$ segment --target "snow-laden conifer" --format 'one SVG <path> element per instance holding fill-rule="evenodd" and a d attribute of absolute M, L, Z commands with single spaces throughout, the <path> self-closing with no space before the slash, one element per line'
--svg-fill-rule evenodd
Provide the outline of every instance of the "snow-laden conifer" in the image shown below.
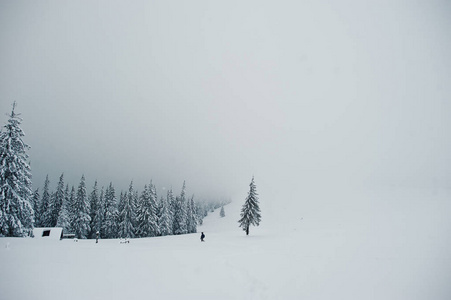
<path fill-rule="evenodd" d="M 176 205 L 176 200 L 173 193 L 172 187 L 168 190 L 167 195 L 167 202 L 169 213 L 170 218 L 171 234 L 174 234 L 175 227 L 174 222 L 175 209 Z"/>
<path fill-rule="evenodd" d="M 96 238 L 97 234 L 97 232 L 101 233 L 104 214 L 104 198 L 105 194 L 104 189 L 102 186 L 100 193 L 97 198 L 95 196 L 92 192 L 91 197 L 92 195 L 90 204 L 92 205 L 91 210 L 92 217 L 91 224 L 91 238 Z M 97 186 L 97 180 L 96 182 L 95 186 L 96 184 Z M 103 238 L 103 235 L 100 236 Z"/>
<path fill-rule="evenodd" d="M 68 213 L 70 226 L 70 231 L 71 233 L 75 233 L 75 229 L 76 209 L 76 196 L 75 187 L 72 185 L 70 192 L 67 196 L 68 196 L 68 204 L 67 209 L 68 207 Z M 65 187 L 68 188 L 68 187 L 69 186 Z"/>
<path fill-rule="evenodd" d="M 121 222 L 119 226 L 119 234 L 121 238 L 134 238 L 135 236 L 134 219 L 135 221 L 135 210 L 134 206 L 135 198 L 135 193 L 133 187 L 133 181 L 130 184 L 128 193 L 124 197 L 124 201 L 122 210 L 120 213 L 121 218 Z"/>
<path fill-rule="evenodd" d="M 83 175 L 77 190 L 77 193 L 74 206 L 74 222 L 73 224 L 76 237 L 80 239 L 85 239 L 88 237 L 90 230 L 90 223 L 91 219 L 89 215 L 90 211 L 86 188 L 85 179 L 84 175 Z"/>
<path fill-rule="evenodd" d="M 117 207 L 117 200 L 115 194 L 115 190 L 111 181 L 105 192 L 104 205 L 104 216 L 102 224 L 102 238 L 118 238 L 118 227 L 119 215 Z"/>
<path fill-rule="evenodd" d="M 48 173 L 47 175 L 44 184 L 43 192 L 42 196 L 41 205 L 40 213 L 41 211 L 40 219 L 40 223 L 39 221 L 40 226 L 45 227 L 51 227 L 51 211 L 49 208 L 51 200 L 51 197 L 49 189 L 50 182 L 49 180 Z"/>
<path fill-rule="evenodd" d="M 249 233 L 249 229 L 250 225 L 258 226 L 260 222 L 261 218 L 260 210 L 259 206 L 258 195 L 256 191 L 256 186 L 254 182 L 254 178 L 253 176 L 250 186 L 250 190 L 241 211 L 241 219 L 239 220 L 240 226 L 245 231 L 247 236 Z"/>
<path fill-rule="evenodd" d="M 173 226 L 175 235 L 184 234 L 188 233 L 187 232 L 187 226 L 186 221 L 187 217 L 186 204 L 186 188 L 185 181 L 184 181 L 182 189 L 180 196 L 177 196 L 175 201 L 174 212 Z"/>
<path fill-rule="evenodd" d="M 8 122 L 0 133 L 0 233 L 5 236 L 25 236 L 31 234 L 33 228 L 34 218 L 34 213 L 30 201 L 32 196 L 31 183 L 31 170 L 27 161 L 28 157 L 27 151 L 31 148 L 21 140 L 25 135 L 23 131 L 20 127 L 22 120 L 15 112 L 16 103 L 14 101 L 12 110 Z"/>
<path fill-rule="evenodd" d="M 170 211 L 170 209 L 167 198 L 166 199 L 162 196 L 161 195 L 160 202 L 160 215 L 158 219 L 159 231 L 161 236 L 172 235 L 172 221 L 171 223 L 172 217 Z"/>
<path fill-rule="evenodd" d="M 92 191 L 89 196 L 90 210 L 90 215 L 91 221 L 90 223 L 91 231 L 89 235 L 90 238 L 95 238 L 96 236 L 96 232 L 100 230 L 99 226 L 100 224 L 100 220 L 101 216 L 99 215 L 101 208 L 100 206 L 98 186 L 97 180 L 96 180 L 93 187 Z"/>
<path fill-rule="evenodd" d="M 158 235 L 158 226 L 156 202 L 152 190 L 152 183 L 149 185 L 145 185 L 144 189 L 141 195 L 137 211 L 137 225 L 136 232 L 139 237 L 153 237 Z"/>
<path fill-rule="evenodd" d="M 40 227 L 40 219 L 41 215 L 40 211 L 41 205 L 41 199 L 39 191 L 39 188 L 38 188 L 34 191 L 31 203 L 32 206 L 34 211 L 35 221 L 34 226 L 36 227 Z"/>
<path fill-rule="evenodd" d="M 58 219 L 64 198 L 64 176 L 62 173 L 60 177 L 58 183 L 56 192 L 52 193 L 47 210 L 46 219 L 46 226 L 49 227 L 55 227 Z"/>
<path fill-rule="evenodd" d="M 59 227 L 63 228 L 63 231 L 67 233 L 72 231 L 71 227 L 70 216 L 70 202 L 69 187 L 67 184 L 63 194 L 63 200 L 61 208 L 58 217 L 57 221 L 56 226 Z"/>
<path fill-rule="evenodd" d="M 194 195 L 193 195 L 190 200 L 187 201 L 187 233 L 196 233 L 197 231 L 197 221 L 196 217 L 195 208 Z"/>
<path fill-rule="evenodd" d="M 225 213 L 224 206 L 222 206 L 220 212 L 220 217 L 225 217 Z"/>

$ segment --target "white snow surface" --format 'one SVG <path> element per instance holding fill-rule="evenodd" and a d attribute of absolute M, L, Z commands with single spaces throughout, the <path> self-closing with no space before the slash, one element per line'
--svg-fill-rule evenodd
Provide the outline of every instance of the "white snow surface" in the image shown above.
<path fill-rule="evenodd" d="M 27 238 L 0 238 L 0 299 L 193 299 L 385 299 L 435 299 L 451 299 L 451 222 L 449 216 L 451 209 L 450 193 L 443 191 L 369 191 L 359 194 L 338 193 L 336 197 L 344 201 L 327 200 L 318 195 L 314 205 L 302 205 L 307 199 L 270 201 L 261 195 L 262 221 L 260 227 L 251 227 L 249 237 L 240 229 L 237 222 L 244 197 L 225 206 L 226 217 L 220 218 L 218 209 L 204 220 L 204 225 L 198 227 L 198 234 L 138 239 L 131 239 L 129 244 L 121 244 L 119 240 L 81 240 L 77 242 L 70 240 L 57 241 Z M 200 242 L 200 231 L 206 234 L 205 243 Z"/>

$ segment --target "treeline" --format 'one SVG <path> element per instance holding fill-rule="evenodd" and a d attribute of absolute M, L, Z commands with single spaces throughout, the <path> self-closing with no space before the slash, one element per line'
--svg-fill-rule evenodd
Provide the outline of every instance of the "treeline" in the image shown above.
<path fill-rule="evenodd" d="M 35 215 L 35 227 L 63 227 L 65 233 L 73 233 L 79 239 L 95 238 L 97 231 L 101 238 L 124 238 L 149 237 L 184 234 L 197 232 L 197 226 L 202 224 L 204 218 L 209 211 L 220 206 L 222 202 L 198 202 L 194 200 L 194 196 L 186 197 L 186 186 L 184 181 L 180 194 L 175 195 L 171 187 L 166 194 L 158 197 L 155 185 L 151 182 L 145 186 L 141 192 L 135 189 L 132 181 L 127 191 L 121 191 L 119 195 L 111 182 L 108 186 L 99 188 L 97 180 L 88 193 L 84 177 L 83 175 L 77 188 L 64 183 L 64 173 L 60 177 L 55 191 L 49 191 L 50 182 L 47 175 L 41 195 L 39 188 L 35 190 L 31 202 Z"/>
<path fill-rule="evenodd" d="M 98 231 L 101 238 L 122 238 L 147 237 L 193 233 L 197 232 L 197 225 L 201 225 L 208 211 L 221 206 L 217 203 L 194 202 L 194 195 L 187 199 L 185 181 L 180 194 L 175 195 L 172 189 L 168 190 L 166 195 L 158 197 L 155 186 L 151 182 L 139 193 L 131 182 L 128 190 L 118 195 L 112 183 L 107 187 L 99 188 L 96 181 L 88 193 L 83 175 L 77 188 L 66 185 L 62 174 L 55 191 L 50 191 L 50 183 L 47 175 L 41 195 L 39 189 L 32 191 L 32 176 L 27 152 L 30 148 L 22 139 L 25 135 L 20 126 L 22 120 L 15 111 L 15 101 L 8 121 L 0 130 L 0 236 L 16 237 L 25 236 L 30 236 L 34 227 L 63 227 L 65 233 L 73 233 L 80 239 L 93 238 Z"/>

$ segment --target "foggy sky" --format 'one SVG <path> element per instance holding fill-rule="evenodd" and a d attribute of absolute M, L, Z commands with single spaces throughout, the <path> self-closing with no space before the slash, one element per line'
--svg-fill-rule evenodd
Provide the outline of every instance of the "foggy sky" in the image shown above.
<path fill-rule="evenodd" d="M 194 193 L 200 197 L 245 195 L 253 174 L 261 194 L 310 186 L 351 185 L 451 186 L 451 139 L 449 134 L 451 105 L 451 4 L 447 1 L 278 1 L 35 1 L 0 1 L 0 123 L 4 126 L 13 101 L 18 101 L 17 111 L 22 113 L 26 142 L 32 147 L 30 151 L 34 188 L 41 187 L 48 173 L 54 187 L 63 171 L 67 182 L 76 186 L 84 173 L 90 190 L 96 178 L 102 186 L 112 181 L 118 189 L 126 189 L 132 179 L 139 190 L 152 179 L 158 188 L 173 186 L 177 192 L 186 179 L 189 194 Z"/>

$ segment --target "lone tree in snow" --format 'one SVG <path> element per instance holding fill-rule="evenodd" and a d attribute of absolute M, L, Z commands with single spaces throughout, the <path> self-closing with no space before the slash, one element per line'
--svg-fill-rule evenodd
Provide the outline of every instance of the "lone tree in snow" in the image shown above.
<path fill-rule="evenodd" d="M 220 212 L 220 217 L 222 217 L 220 218 L 225 217 L 224 205 L 223 207 L 222 205 Z"/>
<path fill-rule="evenodd" d="M 260 222 L 261 218 L 260 210 L 259 206 L 258 195 L 256 192 L 256 186 L 254 182 L 254 178 L 253 176 L 250 186 L 250 190 L 241 211 L 241 218 L 238 222 L 240 223 L 239 227 L 242 227 L 243 230 L 246 231 L 246 235 L 249 235 L 249 226 L 251 225 L 258 226 Z"/>
<path fill-rule="evenodd" d="M 16 237 L 25 236 L 31 233 L 34 221 L 34 215 L 33 208 L 30 202 L 32 198 L 31 183 L 31 170 L 27 161 L 28 157 L 27 151 L 30 147 L 22 141 L 24 133 L 20 127 L 22 119 L 15 112 L 16 103 L 14 101 L 12 111 L 9 117 L 8 123 L 4 126 L 4 130 L 0 131 L 0 234 L 5 236 Z"/>

